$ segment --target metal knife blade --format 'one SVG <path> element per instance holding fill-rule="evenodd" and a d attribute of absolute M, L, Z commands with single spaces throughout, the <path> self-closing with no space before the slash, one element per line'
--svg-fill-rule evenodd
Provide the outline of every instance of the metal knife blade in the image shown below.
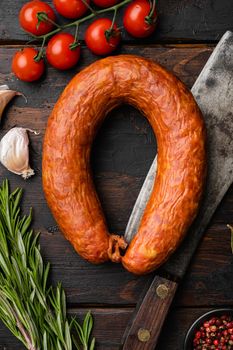
<path fill-rule="evenodd" d="M 186 238 L 174 255 L 164 264 L 162 269 L 171 274 L 177 277 L 182 277 L 205 229 L 217 207 L 226 192 L 233 181 L 233 33 L 228 30 L 224 35 L 216 47 L 191 90 L 203 114 L 206 124 L 208 140 L 208 175 L 204 198 L 199 213 Z M 151 166 L 135 204 L 128 223 L 125 234 L 125 238 L 129 243 L 137 231 L 140 220 L 152 190 L 156 173 L 157 163 L 156 158 Z"/>
<path fill-rule="evenodd" d="M 202 236 L 204 231 L 219 203 L 233 181 L 233 33 L 227 32 L 222 38 L 209 59 L 192 89 L 193 93 L 203 113 L 206 123 L 208 139 L 208 176 L 204 198 L 198 215 L 188 234 L 178 250 L 156 274 L 142 301 L 138 306 L 125 332 L 123 339 L 123 350 L 150 350 L 155 348 L 164 322 L 177 289 L 178 283 L 183 276 Z M 156 159 L 150 169 L 135 205 L 126 230 L 125 237 L 129 242 L 136 233 L 142 215 L 153 186 L 156 170 Z"/>

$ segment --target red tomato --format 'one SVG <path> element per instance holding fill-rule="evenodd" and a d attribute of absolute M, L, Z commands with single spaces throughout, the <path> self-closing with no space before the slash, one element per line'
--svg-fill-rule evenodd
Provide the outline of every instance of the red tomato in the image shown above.
<path fill-rule="evenodd" d="M 121 37 L 120 36 L 120 32 L 115 23 L 113 27 L 114 30 L 113 35 L 107 40 L 106 36 L 106 32 L 110 29 L 112 22 L 110 19 L 106 18 L 100 18 L 91 23 L 87 29 L 85 35 L 85 40 L 86 44 L 88 47 L 94 54 L 99 55 L 106 55 L 110 53 L 115 50 L 118 45 L 119 45 Z"/>
<path fill-rule="evenodd" d="M 73 49 L 71 47 L 75 40 L 74 36 L 68 33 L 60 33 L 53 36 L 48 43 L 47 49 L 46 52 L 46 56 L 49 63 L 54 67 L 61 70 L 65 70 L 70 68 L 77 64 L 78 61 L 80 57 L 80 46 L 78 46 Z"/>
<path fill-rule="evenodd" d="M 47 14 L 48 18 L 55 22 L 56 19 L 55 14 L 53 10 L 48 4 L 38 0 L 34 0 L 25 4 L 21 9 L 19 15 L 19 19 L 21 27 L 26 31 L 38 36 L 41 35 L 45 34 L 49 32 L 53 29 L 54 25 L 52 23 L 48 22 L 40 22 L 39 26 L 38 23 L 37 13 L 39 12 L 43 12 Z"/>
<path fill-rule="evenodd" d="M 150 5 L 149 1 L 145 0 L 135 0 L 131 3 L 130 3 L 126 10 L 124 14 L 123 21 L 124 26 L 128 33 L 135 37 L 140 38 L 146 37 L 153 33 L 155 29 L 156 23 L 155 23 L 157 15 L 156 11 L 155 9 L 153 15 L 152 19 L 152 23 L 147 22 L 147 21 L 146 17 L 149 15 L 150 11 Z"/>
<path fill-rule="evenodd" d="M 104 8 L 110 7 L 113 6 L 119 2 L 119 0 L 93 0 L 93 3 L 98 6 Z"/>
<path fill-rule="evenodd" d="M 42 59 L 38 62 L 37 63 L 34 59 L 35 57 L 38 53 L 38 51 L 33 48 L 24 48 L 23 50 L 16 52 L 13 58 L 12 65 L 12 70 L 17 77 L 21 80 L 28 82 L 31 82 L 39 79 L 42 75 L 44 71 L 45 67 L 43 59 Z"/>
<path fill-rule="evenodd" d="M 86 12 L 88 9 L 88 8 L 84 3 L 82 0 L 53 0 L 54 5 L 57 11 L 63 16 L 67 18 L 73 19 L 82 17 Z M 89 5 L 90 1 L 91 0 L 85 0 Z"/>

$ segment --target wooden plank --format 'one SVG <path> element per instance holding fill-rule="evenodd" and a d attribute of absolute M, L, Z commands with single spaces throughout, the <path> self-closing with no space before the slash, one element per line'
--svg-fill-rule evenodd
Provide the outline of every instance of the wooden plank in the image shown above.
<path fill-rule="evenodd" d="M 122 349 L 121 344 L 124 331 L 132 315 L 133 309 L 95 309 L 92 310 L 94 317 L 94 330 L 93 335 L 96 336 L 97 342 L 96 350 L 118 350 Z M 204 313 L 211 310 L 211 308 L 203 308 L 199 309 L 191 308 L 181 308 L 183 309 L 172 308 L 170 312 L 160 337 L 156 350 L 181 350 L 183 345 L 184 338 L 187 331 L 191 324 L 200 316 Z M 7 330 L 5 326 L 0 323 L 0 350 L 23 350 L 24 348 L 11 333 Z M 74 313 L 79 317 L 80 321 L 87 309 L 78 310 Z"/>
<path fill-rule="evenodd" d="M 128 308 L 124 309 L 91 309 L 92 313 L 94 317 L 94 329 L 93 334 L 96 338 L 97 343 L 96 350 L 118 350 L 120 346 L 122 337 L 127 324 L 132 314 L 133 310 Z M 0 321 L 0 350 L 21 350 L 25 349 L 21 343 L 16 339 L 4 325 Z M 71 316 L 75 315 L 80 322 L 83 320 L 84 314 L 90 309 L 72 309 L 68 311 Z"/>
<path fill-rule="evenodd" d="M 23 99 L 17 98 L 4 115 L 1 135 L 14 125 L 32 128 L 42 131 L 40 136 L 31 135 L 31 154 L 32 164 L 38 174 L 26 183 L 20 178 L 8 172 L 1 166 L 0 171 L 1 178 L 9 177 L 13 186 L 22 186 L 26 189 L 25 210 L 33 205 L 35 220 L 35 228 L 42 232 L 41 241 L 44 256 L 53 263 L 53 281 L 62 280 L 67 290 L 69 303 L 97 303 L 134 304 L 144 291 L 145 284 L 151 277 L 136 277 L 124 271 L 120 266 L 109 264 L 98 266 L 91 265 L 79 258 L 70 245 L 60 234 L 56 225 L 46 206 L 41 187 L 41 161 L 42 139 L 48 115 L 56 99 L 74 72 L 61 73 L 49 68 L 47 78 L 36 84 L 27 84 L 17 81 L 9 71 L 10 60 L 15 48 L 1 49 L 1 59 L 0 76 L 1 82 L 8 82 L 12 88 L 18 88 L 28 96 L 28 103 L 27 108 Z M 93 158 L 93 166 L 96 185 L 112 232 L 123 232 L 132 207 L 155 153 L 155 144 L 153 134 L 147 122 L 133 108 L 124 106 L 112 112 L 110 118 L 106 121 L 97 138 L 94 149 Z M 233 188 L 232 187 L 217 211 L 192 267 L 190 276 L 182 287 L 183 292 L 177 302 L 181 305 L 204 305 L 217 303 L 222 304 L 226 303 L 231 294 L 232 285 L 227 279 L 228 274 L 232 273 L 231 255 L 229 247 L 230 236 L 224 224 L 232 221 Z M 172 48 L 147 48 L 143 50 L 131 46 L 123 48 L 125 53 L 137 53 L 157 60 L 175 73 L 190 86 L 193 82 L 207 59 L 212 49 L 207 47 L 195 48 L 190 47 Z M 85 49 L 83 63 L 90 63 L 91 59 Z M 217 276 L 215 270 L 216 266 L 210 262 L 214 260 L 220 263 Z M 206 268 L 207 262 L 211 273 L 207 273 Z M 216 289 L 216 278 L 219 284 Z"/>
<path fill-rule="evenodd" d="M 33 166 L 38 174 L 33 178 L 26 182 L 19 177 L 8 172 L 1 166 L 0 171 L 1 180 L 5 177 L 10 178 L 12 186 L 21 186 L 27 189 L 23 208 L 27 211 L 31 205 L 34 209 L 34 227 L 42 232 L 41 243 L 45 258 L 51 261 L 53 265 L 52 282 L 62 281 L 67 291 L 69 303 L 135 304 L 145 289 L 145 285 L 152 277 L 136 277 L 126 272 L 118 265 L 107 264 L 99 266 L 93 266 L 79 258 L 70 245 L 60 234 L 56 225 L 46 206 L 41 187 L 41 160 L 42 140 L 48 115 L 55 101 L 65 85 L 74 73 L 93 60 L 84 49 L 84 58 L 80 67 L 72 71 L 65 73 L 58 72 L 50 68 L 46 78 L 38 83 L 30 84 L 19 82 L 9 73 L 11 57 L 16 48 L 1 48 L 0 53 L 1 64 L 0 69 L 0 83 L 8 82 L 12 88 L 18 88 L 28 96 L 27 108 L 23 99 L 17 98 L 9 108 L 3 118 L 1 135 L 14 125 L 34 128 L 41 131 L 41 136 L 31 136 L 31 156 Z M 96 140 L 93 156 L 93 170 L 98 191 L 112 232 L 123 232 L 132 207 L 155 153 L 155 143 L 152 131 L 146 121 L 133 108 L 124 106 L 112 112 L 109 119 L 105 123 Z M 181 287 L 178 293 L 177 301 L 178 305 L 214 305 L 217 301 L 220 306 L 231 302 L 232 283 L 229 277 L 233 271 L 230 248 L 230 235 L 224 224 L 232 222 L 233 186 L 217 211 L 190 270 L 190 275 Z M 123 49 L 123 53 L 140 54 L 158 61 L 174 72 L 190 87 L 212 51 L 212 47 L 170 47 L 166 48 L 154 47 L 142 49 L 136 47 L 128 46 Z"/>
<path fill-rule="evenodd" d="M 219 40 L 226 30 L 233 30 L 232 14 L 233 12 L 233 2 L 228 0 L 214 0 L 210 1 L 200 0 L 171 0 L 167 1 L 158 1 L 159 20 L 157 29 L 150 39 L 137 40 L 133 39 L 123 31 L 123 39 L 126 41 L 132 41 L 143 44 L 147 42 L 155 43 L 167 41 L 214 41 Z M 0 13 L 0 39 L 9 42 L 19 40 L 28 41 L 29 36 L 24 33 L 21 29 L 18 22 L 18 14 L 25 0 L 12 1 L 6 0 L 1 0 Z M 122 24 L 123 10 L 119 12 L 118 22 L 121 27 Z M 81 38 L 83 39 L 85 30 L 88 25 L 85 24 L 81 26 Z M 60 18 L 60 23 L 66 22 Z M 52 0 L 49 0 L 48 3 L 52 3 Z"/>
<path fill-rule="evenodd" d="M 10 174 L 1 168 L 1 178 L 8 176 L 14 186 L 18 185 L 26 187 L 25 209 L 32 205 L 35 207 L 35 226 L 42 230 L 42 237 L 41 241 L 44 254 L 53 264 L 53 281 L 62 280 L 68 292 L 69 301 L 73 303 L 82 302 L 132 303 L 136 302 L 141 294 L 147 278 L 138 278 L 134 279 L 120 268 L 109 264 L 94 268 L 79 258 L 57 230 L 54 222 L 45 206 L 40 183 L 41 179 L 40 166 L 41 138 L 32 136 L 32 154 L 35 166 L 38 170 L 38 176 L 26 183 L 17 177 Z M 101 132 L 101 137 L 97 140 L 96 147 L 98 162 L 94 162 L 94 168 L 101 164 L 102 169 L 94 169 L 97 184 L 103 203 L 108 203 L 105 208 L 112 228 L 123 231 L 130 209 L 129 205 L 133 203 L 154 153 L 154 143 L 145 137 L 149 131 L 149 127 L 139 115 L 133 110 L 129 109 L 126 113 L 118 111 L 108 121 Z M 232 285 L 230 277 L 233 272 L 229 233 L 224 224 L 232 221 L 233 186 L 217 211 L 190 269 L 189 275 L 183 285 L 179 289 L 176 302 L 180 305 L 217 305 L 232 304 Z M 50 69 L 46 81 L 28 86 L 22 83 L 18 83 L 11 75 L 7 75 L 10 58 L 14 49 L 5 50 L 1 49 L 1 81 L 9 80 L 11 85 L 15 87 L 19 84 L 22 90 L 27 92 L 29 99 L 29 105 L 25 110 L 23 100 L 17 99 L 14 105 L 8 108 L 8 115 L 3 124 L 3 133 L 15 124 L 40 129 L 44 130 L 47 116 L 56 98 L 71 74 L 67 77 Z M 155 58 L 178 74 L 190 86 L 210 53 L 211 48 L 170 48 L 166 49 L 154 48 L 139 52 L 150 57 Z M 184 334 L 188 326 L 202 311 L 186 309 L 180 311 L 174 310 L 169 317 L 159 349 L 177 350 L 181 348 Z M 138 148 L 147 146 L 147 151 L 151 152 L 151 159 L 146 160 L 147 165 L 139 159 L 129 158 L 129 164 L 125 164 L 125 173 L 121 173 L 120 165 L 121 155 L 114 165 L 111 156 L 104 152 L 118 135 L 123 135 L 120 144 L 125 143 L 129 137 L 136 137 L 131 141 L 133 145 L 141 138 Z M 8 337 L 7 332 L 0 331 L 1 343 L 0 349 L 20 349 L 13 337 Z M 118 349 L 120 346 L 103 342 L 100 349 Z M 110 324 L 116 324 L 113 311 L 108 319 Z M 48 82 L 55 82 L 53 92 L 48 89 Z M 112 335 L 106 336 L 102 329 L 100 333 L 106 339 L 114 339 Z M 137 48 L 126 48 L 126 52 L 135 53 Z M 130 115 L 131 122 L 127 124 L 127 114 Z M 119 328 L 114 327 L 114 335 Z M 127 200 L 132 192 L 131 201 Z M 70 286 L 70 281 L 74 281 L 74 285 Z M 135 176 L 134 171 L 140 172 Z M 46 96 L 48 90 L 51 95 Z M 98 328 L 101 326 L 97 320 Z M 111 191 L 116 187 L 117 191 Z M 168 65 L 167 60 L 171 58 Z M 93 284 L 95 288 L 93 293 Z"/>
<path fill-rule="evenodd" d="M 225 225 L 213 224 L 208 230 L 194 258 L 186 277 L 180 287 L 178 297 L 176 301 L 177 305 L 194 306 L 212 306 L 233 305 L 232 295 L 233 285 L 232 277 L 233 273 L 232 255 L 230 245 L 230 234 L 229 230 Z"/>
<path fill-rule="evenodd" d="M 41 132 L 39 136 L 31 135 L 31 153 L 32 165 L 36 171 L 36 176 L 26 182 L 19 177 L 8 172 L 1 166 L 0 171 L 1 180 L 6 176 L 11 180 L 12 187 L 21 186 L 26 189 L 24 205 L 26 211 L 32 206 L 34 210 L 34 227 L 42 232 L 41 241 L 44 256 L 51 261 L 53 267 L 52 282 L 62 281 L 67 291 L 69 303 L 95 303 L 134 304 L 144 292 L 147 282 L 151 280 L 152 276 L 136 277 L 123 270 L 122 266 L 109 264 L 94 266 L 80 259 L 68 242 L 61 236 L 49 211 L 44 198 L 41 183 L 41 157 L 43 136 L 48 116 L 58 96 L 75 72 L 91 62 L 94 58 L 84 49 L 84 58 L 80 67 L 68 72 L 58 72 L 49 67 L 46 78 L 35 84 L 26 84 L 17 80 L 10 72 L 10 59 L 17 48 L 0 48 L 0 83 L 9 83 L 10 87 L 23 91 L 28 98 L 27 106 L 22 98 L 15 99 L 15 103 L 10 105 L 3 119 L 1 135 L 15 125 L 33 128 Z M 98 193 L 104 208 L 111 232 L 122 233 L 125 227 L 132 207 L 156 151 L 154 137 L 149 125 L 139 112 L 130 107 L 123 106 L 113 111 L 103 126 L 97 137 L 93 151 L 93 171 Z M 184 81 L 191 86 L 212 51 L 212 47 L 170 47 L 166 48 L 154 47 L 142 49 L 132 46 L 128 46 L 123 49 L 123 53 L 138 54 L 158 61 L 174 72 Z"/>
<path fill-rule="evenodd" d="M 191 308 L 177 309 L 175 308 L 171 310 L 161 334 L 158 346 L 157 345 L 156 350 L 179 350 L 183 349 L 183 344 L 186 333 L 189 328 L 194 321 L 200 316 L 206 312 L 210 311 L 210 308 L 205 308 L 199 309 Z"/>
<path fill-rule="evenodd" d="M 40 106 L 40 112 L 35 111 L 35 120 L 47 117 L 54 103 L 63 89 L 73 76 L 86 66 L 99 58 L 91 54 L 88 50 L 83 47 L 82 52 L 82 57 L 77 67 L 67 71 L 58 71 L 49 66 L 46 75 L 38 82 L 29 84 L 17 80 L 11 72 L 11 61 L 14 53 L 23 46 L 0 46 L 0 55 L 1 59 L 0 72 L 0 80 L 10 84 L 12 88 L 19 88 L 29 97 L 27 107 L 35 108 Z M 214 45 L 178 45 L 156 46 L 139 47 L 132 45 L 126 45 L 122 47 L 121 54 L 136 54 L 156 61 L 164 66 L 175 74 L 191 88 L 202 68 L 213 50 Z M 14 106 L 25 107 L 24 101 L 19 99 Z M 43 106 L 43 114 L 41 111 Z"/>

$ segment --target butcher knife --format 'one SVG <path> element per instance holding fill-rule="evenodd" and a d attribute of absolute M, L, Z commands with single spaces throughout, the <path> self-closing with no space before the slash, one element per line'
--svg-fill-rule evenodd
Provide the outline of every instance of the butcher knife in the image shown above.
<path fill-rule="evenodd" d="M 208 172 L 204 197 L 197 217 L 180 247 L 172 256 L 157 272 L 142 301 L 138 306 L 124 336 L 123 350 L 151 350 L 155 349 L 160 332 L 173 299 L 179 282 L 184 275 L 201 238 L 213 214 L 233 181 L 233 32 L 227 31 L 216 47 L 191 90 L 203 114 L 207 131 Z M 129 243 L 137 231 L 140 220 L 152 190 L 156 174 L 157 162 L 155 158 L 136 201 L 125 232 L 125 238 Z"/>

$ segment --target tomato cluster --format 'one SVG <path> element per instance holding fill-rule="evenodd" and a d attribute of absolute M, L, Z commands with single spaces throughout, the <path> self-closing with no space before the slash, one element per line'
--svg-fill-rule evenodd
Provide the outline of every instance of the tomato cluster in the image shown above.
<path fill-rule="evenodd" d="M 77 36 L 78 30 L 77 19 L 81 18 L 83 22 L 89 17 L 93 17 L 99 12 L 92 9 L 90 0 L 53 0 L 53 3 L 58 13 L 63 16 L 70 19 L 75 19 L 77 20 L 68 26 L 76 26 L 76 36 L 66 32 L 59 32 L 67 27 L 67 25 L 63 26 L 56 25 L 56 16 L 54 11 L 51 6 L 40 0 L 32 0 L 24 5 L 21 9 L 19 15 L 19 21 L 22 28 L 31 35 L 43 40 L 43 45 L 48 37 L 49 39 L 46 51 L 46 59 L 51 65 L 57 69 L 64 70 L 68 69 L 76 65 L 80 57 L 80 47 Z M 113 20 L 106 18 L 99 18 L 94 20 L 88 27 L 85 34 L 85 42 L 88 48 L 96 55 L 108 55 L 118 47 L 121 39 L 121 35 L 119 27 L 115 24 L 115 15 Z M 126 9 L 124 14 L 123 21 L 124 27 L 129 34 L 135 37 L 142 38 L 149 36 L 155 29 L 157 15 L 155 5 L 152 6 L 151 0 L 132 0 Z M 43 57 L 43 46 L 39 52 L 33 48 L 25 48 L 14 55 L 12 65 L 12 70 L 19 79 L 30 82 L 39 79 L 43 73 L 45 68 Z M 117 12 L 118 7 L 125 4 L 126 0 L 119 4 L 119 0 L 91 0 L 95 5 L 102 8 L 102 12 L 110 10 Z M 94 16 L 83 17 L 90 9 Z"/>

